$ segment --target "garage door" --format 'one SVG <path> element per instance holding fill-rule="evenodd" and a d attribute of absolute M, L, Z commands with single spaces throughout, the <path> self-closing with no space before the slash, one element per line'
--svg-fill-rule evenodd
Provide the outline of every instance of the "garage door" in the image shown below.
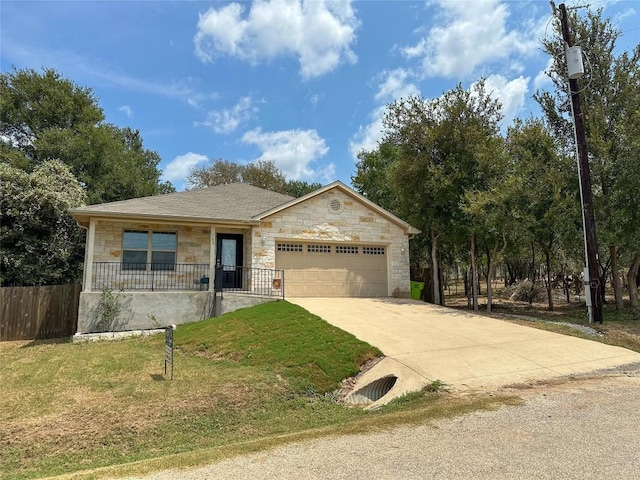
<path fill-rule="evenodd" d="M 285 270 L 285 296 L 294 297 L 388 297 L 387 276 L 387 248 L 383 246 L 356 244 L 337 244 L 278 242 L 276 246 L 276 268 Z"/>

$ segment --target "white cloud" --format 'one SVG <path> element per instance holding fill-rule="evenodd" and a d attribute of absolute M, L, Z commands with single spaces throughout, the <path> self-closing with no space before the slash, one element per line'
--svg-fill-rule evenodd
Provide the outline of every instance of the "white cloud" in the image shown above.
<path fill-rule="evenodd" d="M 296 180 L 300 179 L 315 180 L 320 178 L 325 181 L 330 181 L 335 173 L 335 166 L 331 163 L 322 168 L 314 169 L 311 164 L 326 154 L 329 149 L 326 145 L 325 140 L 319 136 L 316 130 L 291 130 L 272 132 L 263 132 L 258 128 L 245 133 L 242 138 L 243 143 L 256 145 L 263 153 L 256 160 L 273 161 L 280 170 L 284 173 L 287 178 Z"/>
<path fill-rule="evenodd" d="M 15 43 L 3 38 L 3 55 L 7 55 L 15 64 L 36 65 L 45 65 L 55 67 L 58 71 L 75 78 L 86 76 L 93 77 L 91 83 L 95 85 L 97 79 L 112 85 L 128 90 L 186 101 L 190 105 L 196 107 L 202 101 L 218 98 L 218 93 L 203 93 L 196 90 L 193 85 L 195 81 L 191 78 L 165 83 L 159 80 L 148 80 L 134 77 L 127 74 L 118 72 L 118 68 L 110 64 L 100 64 L 92 57 L 80 55 L 70 50 L 45 50 L 22 44 Z"/>
<path fill-rule="evenodd" d="M 118 108 L 118 111 L 123 112 L 126 116 L 130 118 L 133 117 L 133 111 L 130 106 L 126 105 L 125 105 Z"/>
<path fill-rule="evenodd" d="M 281 55 L 292 55 L 298 58 L 302 77 L 309 78 L 317 77 L 333 70 L 341 63 L 355 63 L 357 57 L 350 47 L 355 40 L 359 22 L 351 6 L 351 0 L 335 2 L 320 0 L 265 0 L 254 2 L 247 13 L 243 4 L 234 2 L 219 8 L 211 8 L 200 15 L 194 40 L 196 56 L 204 62 L 212 62 L 217 56 L 229 55 L 254 64 L 272 59 Z"/>
<path fill-rule="evenodd" d="M 323 96 L 324 95 L 315 93 L 315 94 L 310 95 L 309 100 L 310 104 L 315 108 L 316 108 L 320 101 L 323 97 Z"/>
<path fill-rule="evenodd" d="M 624 19 L 635 16 L 637 12 L 634 8 L 630 7 L 628 7 L 618 13 L 614 16 L 614 24 L 620 24 Z"/>
<path fill-rule="evenodd" d="M 410 96 L 419 94 L 419 88 L 415 85 L 407 80 L 412 76 L 412 72 L 402 68 L 398 68 L 391 71 L 385 71 L 380 75 L 381 81 L 378 91 L 375 96 L 375 100 L 380 101 L 394 101 L 401 98 L 406 98 Z"/>
<path fill-rule="evenodd" d="M 384 71 L 378 76 L 379 81 L 378 90 L 375 95 L 375 100 L 379 102 L 390 103 L 401 98 L 405 98 L 420 94 L 419 88 L 413 83 L 409 81 L 413 74 L 411 71 L 401 68 L 389 71 Z M 349 149 L 353 158 L 357 159 L 358 152 L 362 150 L 371 151 L 377 148 L 378 142 L 382 139 L 384 130 L 382 120 L 386 111 L 386 105 L 380 105 L 373 110 L 369 115 L 370 123 L 364 126 L 360 126 L 357 133 L 352 137 L 349 143 Z"/>
<path fill-rule="evenodd" d="M 508 30 L 506 24 L 510 14 L 507 4 L 495 0 L 457 1 L 437 0 L 436 4 L 441 8 L 442 21 L 429 29 L 428 33 L 414 46 L 405 47 L 402 51 L 409 58 L 419 57 L 422 61 L 423 72 L 427 76 L 439 76 L 455 78 L 465 78 L 472 74 L 478 66 L 495 61 L 508 59 L 512 54 L 534 54 L 540 46 L 536 36 L 540 25 L 532 23 L 525 24 L 522 31 Z"/>
<path fill-rule="evenodd" d="M 375 109 L 369 116 L 371 122 L 365 126 L 360 126 L 357 133 L 352 138 L 349 143 L 349 149 L 354 160 L 357 159 L 357 154 L 362 150 L 371 151 L 376 149 L 379 141 L 384 137 L 384 129 L 382 120 L 386 111 L 386 106 L 382 105 Z"/>
<path fill-rule="evenodd" d="M 203 126 L 212 128 L 216 133 L 223 134 L 228 134 L 236 130 L 241 124 L 250 120 L 258 112 L 258 108 L 254 106 L 252 99 L 249 97 L 242 97 L 237 104 L 230 108 L 217 111 L 212 111 L 207 114 L 207 119 L 202 122 L 194 122 L 194 126 Z"/>
<path fill-rule="evenodd" d="M 485 88 L 492 98 L 497 99 L 502 103 L 502 112 L 504 116 L 502 123 L 504 125 L 510 125 L 522 110 L 524 106 L 528 89 L 529 81 L 529 77 L 526 78 L 521 76 L 509 81 L 504 77 L 500 75 L 491 75 L 485 79 Z"/>
<path fill-rule="evenodd" d="M 176 189 L 180 191 L 185 179 L 190 172 L 191 168 L 200 163 L 208 161 L 208 156 L 191 152 L 178 156 L 170 162 L 167 165 L 163 172 L 163 178 L 173 183 Z"/>
<path fill-rule="evenodd" d="M 550 58 L 547 63 L 546 67 L 537 74 L 533 82 L 533 86 L 534 90 L 546 89 L 547 88 L 554 84 L 548 74 L 550 72 L 553 65 L 553 58 Z"/>

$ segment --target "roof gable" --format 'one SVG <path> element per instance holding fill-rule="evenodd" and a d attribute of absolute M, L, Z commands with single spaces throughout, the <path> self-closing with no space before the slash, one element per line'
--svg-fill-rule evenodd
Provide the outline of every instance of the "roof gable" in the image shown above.
<path fill-rule="evenodd" d="M 407 234 L 415 235 L 421 232 L 406 222 L 371 201 L 339 181 L 335 181 L 302 197 L 295 198 L 283 204 L 276 206 L 271 209 L 259 214 L 254 218 L 260 220 L 286 209 L 299 204 L 333 189 L 337 189 L 369 208 L 388 220 L 404 229 Z"/>

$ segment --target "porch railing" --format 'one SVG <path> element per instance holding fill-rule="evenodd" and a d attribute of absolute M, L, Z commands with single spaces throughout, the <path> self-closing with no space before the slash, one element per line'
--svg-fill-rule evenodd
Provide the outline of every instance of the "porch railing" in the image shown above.
<path fill-rule="evenodd" d="M 92 290 L 100 290 L 104 288 L 112 290 L 137 290 L 150 291 L 187 290 L 208 290 L 209 264 L 189 264 L 133 263 L 111 262 L 93 262 Z"/>
<path fill-rule="evenodd" d="M 210 281 L 209 276 L 210 271 L 209 264 L 179 264 L 104 262 L 93 262 L 91 289 L 95 291 L 103 289 L 129 291 L 135 290 L 142 291 L 167 291 L 208 290 Z M 216 267 L 214 289 L 219 292 L 231 292 L 249 295 L 279 297 L 284 299 L 284 270 L 278 270 L 236 266 Z"/>
<path fill-rule="evenodd" d="M 235 266 L 232 267 L 226 266 L 216 268 L 216 290 L 226 292 L 233 292 L 251 295 L 264 296 L 272 296 L 284 299 L 284 270 L 265 269 L 249 267 Z"/>

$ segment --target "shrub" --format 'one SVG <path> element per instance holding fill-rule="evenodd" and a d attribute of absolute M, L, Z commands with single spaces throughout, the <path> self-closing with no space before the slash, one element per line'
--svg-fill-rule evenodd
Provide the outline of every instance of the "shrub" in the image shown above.
<path fill-rule="evenodd" d="M 542 285 L 539 284 L 528 279 L 525 279 L 517 284 L 513 290 L 510 299 L 514 301 L 525 301 L 531 304 L 534 302 L 541 302 L 546 300 L 546 292 Z"/>
<path fill-rule="evenodd" d="M 122 291 L 115 292 L 103 286 L 100 299 L 96 305 L 90 310 L 90 315 L 92 326 L 91 330 L 95 332 L 108 332 L 122 330 L 132 317 L 133 311 L 125 305 L 122 299 Z"/>

